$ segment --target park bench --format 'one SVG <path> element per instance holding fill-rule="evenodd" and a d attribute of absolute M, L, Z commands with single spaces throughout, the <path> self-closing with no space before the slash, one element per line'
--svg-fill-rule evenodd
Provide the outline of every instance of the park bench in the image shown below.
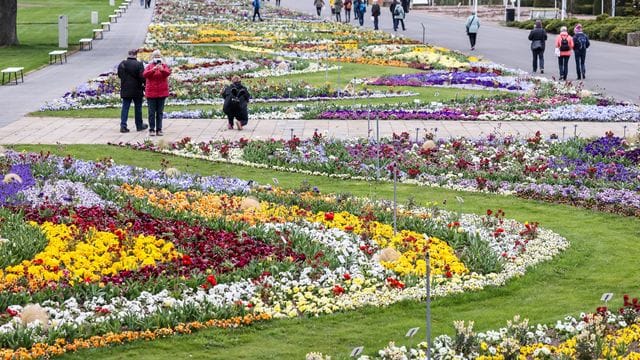
<path fill-rule="evenodd" d="M 99 39 L 103 39 L 104 37 L 103 33 L 103 29 L 93 29 L 93 38 L 97 40 Z"/>
<path fill-rule="evenodd" d="M 80 51 L 87 50 L 91 50 L 92 48 L 93 39 L 91 38 L 83 38 L 79 40 L 80 46 Z"/>
<path fill-rule="evenodd" d="M 548 19 L 558 19 L 560 14 L 560 9 L 554 8 L 532 8 L 530 14 L 530 19 L 534 20 L 541 19 L 539 20 Z"/>
<path fill-rule="evenodd" d="M 115 23 L 117 23 L 117 18 L 118 16 L 114 14 L 115 15 L 110 15 L 108 16 L 110 20 L 110 22 Z"/>
<path fill-rule="evenodd" d="M 6 82 L 10 84 L 12 73 L 14 77 L 16 86 L 18 83 L 18 79 L 17 81 L 18 74 L 20 75 L 22 83 L 23 81 L 24 83 L 23 73 L 24 67 L 10 67 L 4 69 L 0 71 L 2 74 L 2 85 L 6 84 L 5 83 L 5 74 L 9 75 L 8 76 L 8 81 Z"/>
<path fill-rule="evenodd" d="M 67 60 L 67 50 L 55 50 L 50 52 L 49 53 L 49 64 L 53 64 L 57 63 L 58 59 L 60 62 L 60 64 L 63 64 L 63 59 L 66 64 Z"/>
<path fill-rule="evenodd" d="M 109 22 L 101 22 L 101 27 L 102 25 L 103 30 L 110 31 L 110 27 L 111 23 Z"/>

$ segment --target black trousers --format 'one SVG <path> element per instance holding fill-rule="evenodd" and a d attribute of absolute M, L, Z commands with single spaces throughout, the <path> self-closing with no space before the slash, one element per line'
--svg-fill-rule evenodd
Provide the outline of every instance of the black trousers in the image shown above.
<path fill-rule="evenodd" d="M 468 33 L 469 38 L 471 47 L 475 47 L 476 41 L 477 33 Z"/>
<path fill-rule="evenodd" d="M 259 12 L 259 8 L 255 8 L 254 6 L 253 21 L 255 21 L 256 16 L 256 14 L 261 22 L 262 20 L 262 19 Z"/>

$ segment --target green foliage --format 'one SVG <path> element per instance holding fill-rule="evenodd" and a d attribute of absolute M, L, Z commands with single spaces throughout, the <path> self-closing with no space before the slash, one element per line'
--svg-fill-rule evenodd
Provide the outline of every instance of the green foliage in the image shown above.
<path fill-rule="evenodd" d="M 5 239 L 0 244 L 0 269 L 10 266 L 18 264 L 23 260 L 32 258 L 38 253 L 43 250 L 47 243 L 46 238 L 38 228 L 24 222 L 22 215 L 18 213 L 14 213 L 5 208 L 0 208 L 0 236 Z"/>

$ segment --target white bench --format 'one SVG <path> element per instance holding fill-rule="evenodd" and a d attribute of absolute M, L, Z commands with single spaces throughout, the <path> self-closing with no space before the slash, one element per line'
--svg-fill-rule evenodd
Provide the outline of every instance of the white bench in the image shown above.
<path fill-rule="evenodd" d="M 115 23 L 117 23 L 117 17 L 119 16 L 115 15 L 109 15 L 110 22 Z"/>
<path fill-rule="evenodd" d="M 103 29 L 93 29 L 93 38 L 97 40 L 98 39 L 103 39 L 104 37 L 103 33 Z"/>
<path fill-rule="evenodd" d="M 7 83 L 10 83 L 12 74 L 14 75 L 16 86 L 18 83 L 17 77 L 19 73 L 20 74 L 21 80 L 23 83 L 24 81 L 23 73 L 24 67 L 10 67 L 4 69 L 0 71 L 2 74 L 2 85 L 6 84 L 5 83 L 5 74 L 9 75 L 8 76 L 8 80 Z"/>
<path fill-rule="evenodd" d="M 92 49 L 92 45 L 93 39 L 91 38 L 83 38 L 79 40 L 80 46 L 80 51 L 86 50 L 90 50 Z"/>
<path fill-rule="evenodd" d="M 60 62 L 60 64 L 63 64 L 63 58 L 65 63 L 67 62 L 67 50 L 55 50 L 48 53 L 49 55 L 49 64 L 53 64 L 57 63 L 58 59 Z"/>
<path fill-rule="evenodd" d="M 102 25 L 103 30 L 110 31 L 110 27 L 111 23 L 109 22 L 101 22 L 101 27 Z"/>

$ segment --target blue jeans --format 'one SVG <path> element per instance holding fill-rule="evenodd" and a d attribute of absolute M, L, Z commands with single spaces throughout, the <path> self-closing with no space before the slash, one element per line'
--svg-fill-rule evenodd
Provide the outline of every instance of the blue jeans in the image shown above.
<path fill-rule="evenodd" d="M 378 16 L 374 16 L 374 30 L 379 30 L 379 18 Z"/>
<path fill-rule="evenodd" d="M 577 74 L 577 78 L 580 79 L 584 78 L 586 69 L 585 68 L 586 50 L 580 50 L 574 52 L 575 58 L 576 68 Z"/>
<path fill-rule="evenodd" d="M 541 70 L 544 70 L 544 49 L 541 49 L 537 50 L 532 50 L 533 58 L 533 72 L 536 72 L 538 68 L 538 63 Z"/>
<path fill-rule="evenodd" d="M 143 125 L 142 116 L 142 97 L 134 97 L 132 98 L 122 98 L 121 120 L 120 127 L 123 128 L 127 128 L 127 123 L 130 106 L 132 101 L 134 102 L 134 117 L 135 121 L 136 129 L 140 129 Z"/>
<path fill-rule="evenodd" d="M 570 56 L 561 56 L 559 57 L 558 58 L 559 70 L 560 80 L 565 80 L 567 79 L 568 71 L 568 64 Z"/>
<path fill-rule="evenodd" d="M 364 13 L 362 13 L 358 11 L 358 18 L 360 26 L 363 26 L 364 22 Z"/>
<path fill-rule="evenodd" d="M 164 110 L 165 97 L 162 98 L 149 98 L 147 99 L 149 111 L 149 131 L 162 131 L 163 108 Z"/>

